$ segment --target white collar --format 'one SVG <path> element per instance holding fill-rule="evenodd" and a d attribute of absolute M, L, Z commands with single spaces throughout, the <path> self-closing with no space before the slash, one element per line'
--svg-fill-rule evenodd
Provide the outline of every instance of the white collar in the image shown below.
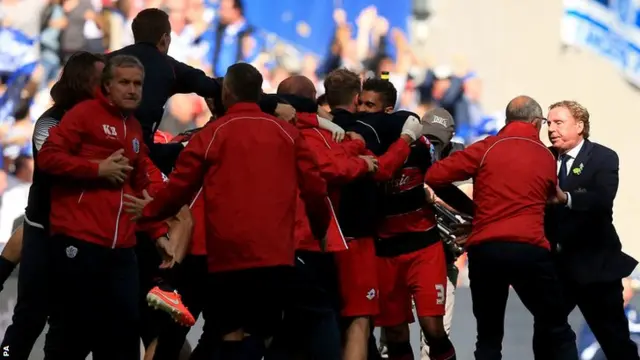
<path fill-rule="evenodd" d="M 573 159 L 576 159 L 580 151 L 584 144 L 584 139 L 582 139 L 579 144 L 565 154 L 566 155 Z"/>

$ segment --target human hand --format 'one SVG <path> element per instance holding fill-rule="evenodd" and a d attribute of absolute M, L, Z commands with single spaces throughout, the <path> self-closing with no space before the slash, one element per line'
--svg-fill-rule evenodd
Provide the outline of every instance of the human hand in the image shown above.
<path fill-rule="evenodd" d="M 427 203 L 432 204 L 438 202 L 439 198 L 436 197 L 435 193 L 429 186 L 425 184 L 424 186 L 425 190 Z"/>
<path fill-rule="evenodd" d="M 416 141 L 419 136 L 422 132 L 423 125 L 417 117 L 412 115 L 408 117 L 403 126 L 401 134 L 410 137 L 412 141 Z"/>
<path fill-rule="evenodd" d="M 119 149 L 107 158 L 99 162 L 99 169 L 98 173 L 99 177 L 104 178 L 115 184 L 123 184 L 129 173 L 134 168 L 129 165 L 129 161 L 123 154 L 125 149 Z"/>
<path fill-rule="evenodd" d="M 293 106 L 286 104 L 278 103 L 278 104 L 275 111 L 276 116 L 282 120 L 289 122 L 291 122 L 295 119 L 296 115 L 296 111 L 293 107 Z"/>
<path fill-rule="evenodd" d="M 556 185 L 556 193 L 547 200 L 548 204 L 555 205 L 562 205 L 567 204 L 568 200 L 568 196 L 567 193 L 562 190 L 559 186 L 560 185 Z"/>
<path fill-rule="evenodd" d="M 345 132 L 344 129 L 331 121 L 321 117 L 318 117 L 318 122 L 320 128 L 331 132 L 333 140 L 337 142 L 342 142 L 345 136 Z"/>
<path fill-rule="evenodd" d="M 143 198 L 139 198 L 125 193 L 124 197 L 129 200 L 124 202 L 123 204 L 125 208 L 125 212 L 133 215 L 131 220 L 138 220 L 142 215 L 143 210 L 146 205 L 153 200 L 146 190 L 143 190 Z"/>
<path fill-rule="evenodd" d="M 371 5 L 361 11 L 356 21 L 359 30 L 369 31 L 374 26 L 377 16 L 377 9 L 375 6 Z"/>
<path fill-rule="evenodd" d="M 375 21 L 374 27 L 373 30 L 376 36 L 383 36 L 387 35 L 388 32 L 390 27 L 389 22 L 385 17 L 381 16 L 379 16 Z"/>
<path fill-rule="evenodd" d="M 351 140 L 355 140 L 360 141 L 366 144 L 366 142 L 364 138 L 359 134 L 355 132 L 351 131 L 347 132 L 346 131 L 346 136 L 348 136 Z"/>
<path fill-rule="evenodd" d="M 342 25 L 346 24 L 347 20 L 347 15 L 345 10 L 341 8 L 336 8 L 333 13 L 333 17 L 334 21 L 337 25 Z"/>
<path fill-rule="evenodd" d="M 364 160 L 367 163 L 369 172 L 376 172 L 378 169 L 378 159 L 373 156 L 367 155 L 360 155 L 359 157 Z"/>

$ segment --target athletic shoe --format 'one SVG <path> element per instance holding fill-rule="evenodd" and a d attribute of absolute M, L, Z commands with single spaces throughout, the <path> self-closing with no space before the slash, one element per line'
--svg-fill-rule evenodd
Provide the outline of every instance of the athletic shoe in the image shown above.
<path fill-rule="evenodd" d="M 157 286 L 149 291 L 146 297 L 148 305 L 155 309 L 159 309 L 167 313 L 177 322 L 184 326 L 193 326 L 196 321 L 194 317 L 190 312 L 186 306 L 182 303 L 181 298 L 177 291 L 166 291 Z"/>

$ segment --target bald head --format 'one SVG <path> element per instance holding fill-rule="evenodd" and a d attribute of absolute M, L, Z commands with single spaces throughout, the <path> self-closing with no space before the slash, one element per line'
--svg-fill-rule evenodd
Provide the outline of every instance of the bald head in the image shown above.
<path fill-rule="evenodd" d="M 282 95 L 294 95 L 314 100 L 316 99 L 316 90 L 315 86 L 311 80 L 304 76 L 300 75 L 295 75 L 289 77 L 280 83 L 277 90 L 277 94 Z"/>
<path fill-rule="evenodd" d="M 521 121 L 532 122 L 537 119 L 543 119 L 543 114 L 542 109 L 538 102 L 527 96 L 518 96 L 508 103 L 505 114 L 507 123 L 513 121 Z"/>

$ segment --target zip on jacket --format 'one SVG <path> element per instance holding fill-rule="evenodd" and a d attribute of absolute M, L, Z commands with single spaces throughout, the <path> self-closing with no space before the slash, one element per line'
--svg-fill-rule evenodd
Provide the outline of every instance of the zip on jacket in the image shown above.
<path fill-rule="evenodd" d="M 50 231 L 52 235 L 63 235 L 112 248 L 130 247 L 135 245 L 135 224 L 123 210 L 123 202 L 125 193 L 139 197 L 143 189 L 147 189 L 149 182 L 147 171 L 148 151 L 143 140 L 142 129 L 133 116 L 125 116 L 98 91 L 95 99 L 83 101 L 67 112 L 59 125 L 51 128 L 48 140 L 42 147 L 38 156 L 37 165 L 42 171 L 56 176 L 56 180 L 52 186 L 51 200 Z M 105 159 L 120 149 L 124 149 L 124 153 L 133 169 L 123 184 L 116 186 L 99 177 L 99 164 L 93 161 Z M 154 239 L 166 232 L 167 228 L 162 222 L 146 225 L 145 229 Z"/>

